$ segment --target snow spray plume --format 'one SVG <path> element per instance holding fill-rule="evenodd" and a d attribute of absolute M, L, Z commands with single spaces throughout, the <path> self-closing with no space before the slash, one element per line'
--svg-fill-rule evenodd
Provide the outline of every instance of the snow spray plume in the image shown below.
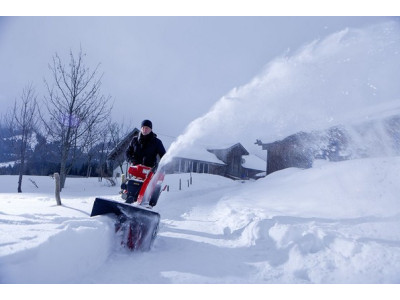
<path fill-rule="evenodd" d="M 241 142 L 249 152 L 260 151 L 260 147 L 255 145 L 255 140 L 260 139 L 265 143 L 274 142 L 301 131 L 306 132 L 319 131 L 343 125 L 353 144 L 353 149 L 358 148 L 365 142 L 372 148 L 380 140 L 379 147 L 390 146 L 392 142 L 386 140 L 382 125 L 374 124 L 373 134 L 362 134 L 363 122 L 384 116 L 389 117 L 400 112 L 400 86 L 397 81 L 400 76 L 400 30 L 398 22 L 390 21 L 361 29 L 346 29 L 328 36 L 322 40 L 316 40 L 304 46 L 291 56 L 279 57 L 269 63 L 259 75 L 246 85 L 233 89 L 215 104 L 207 114 L 193 121 L 184 132 L 170 148 L 163 162 L 165 165 L 173 156 L 177 156 L 186 148 L 201 144 L 204 148 L 225 145 Z M 353 129 L 358 126 L 358 130 Z"/>

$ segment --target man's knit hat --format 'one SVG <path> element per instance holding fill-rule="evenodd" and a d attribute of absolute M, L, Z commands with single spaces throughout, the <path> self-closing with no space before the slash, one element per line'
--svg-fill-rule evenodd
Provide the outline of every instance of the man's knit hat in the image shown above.
<path fill-rule="evenodd" d="M 152 122 L 149 120 L 143 120 L 141 124 L 141 127 L 146 126 L 152 129 Z"/>

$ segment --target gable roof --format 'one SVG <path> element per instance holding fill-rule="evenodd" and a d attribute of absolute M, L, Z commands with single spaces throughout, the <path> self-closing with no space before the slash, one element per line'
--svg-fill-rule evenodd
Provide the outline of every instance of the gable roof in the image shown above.
<path fill-rule="evenodd" d="M 226 151 L 228 152 L 234 149 L 234 148 L 238 148 L 238 149 L 242 154 L 243 155 L 249 155 L 249 152 L 245 149 L 241 143 L 237 143 L 233 145 L 226 148 L 210 149 L 206 149 L 209 151 L 213 153 L 222 151 Z"/>
<path fill-rule="evenodd" d="M 135 128 L 124 138 L 124 139 L 119 142 L 115 148 L 111 151 L 107 157 L 108 160 L 115 160 L 113 161 L 125 160 L 125 152 L 131 141 L 133 137 L 139 133 L 139 129 Z"/>
<path fill-rule="evenodd" d="M 203 146 L 195 145 L 190 146 L 192 147 L 187 147 L 183 149 L 179 149 L 176 154 L 177 155 L 173 155 L 173 157 L 201 161 L 208 162 L 216 164 L 225 165 L 225 163 L 217 158 L 215 154 L 211 153 L 205 148 Z"/>

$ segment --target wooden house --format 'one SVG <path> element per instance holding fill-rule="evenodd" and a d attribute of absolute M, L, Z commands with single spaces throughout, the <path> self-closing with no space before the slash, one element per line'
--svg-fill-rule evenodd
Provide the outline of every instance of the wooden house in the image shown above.
<path fill-rule="evenodd" d="M 187 173 L 191 172 L 196 173 L 203 173 L 221 175 L 226 166 L 224 162 L 220 160 L 213 154 L 209 152 L 205 149 L 201 147 L 192 147 L 189 149 L 183 149 L 183 151 L 179 151 L 176 156 L 173 157 L 166 167 L 166 172 L 171 174 L 178 173 Z"/>
<path fill-rule="evenodd" d="M 214 149 L 209 149 L 199 146 L 193 146 L 189 149 L 185 149 L 183 153 L 181 152 L 171 160 L 167 167 L 167 173 L 176 173 L 189 172 L 215 174 L 233 179 L 257 179 L 265 175 L 265 161 L 249 153 L 240 143 L 226 148 Z"/>
<path fill-rule="evenodd" d="M 214 153 L 216 157 L 225 163 L 225 168 L 222 170 L 220 175 L 234 179 L 247 179 L 251 178 L 256 179 L 265 171 L 265 162 L 260 159 L 258 165 L 253 164 L 247 167 L 245 165 L 247 158 L 247 162 L 253 161 L 253 162 L 257 160 L 257 158 L 251 155 L 239 142 L 229 147 L 221 149 L 208 149 L 209 152 Z"/>

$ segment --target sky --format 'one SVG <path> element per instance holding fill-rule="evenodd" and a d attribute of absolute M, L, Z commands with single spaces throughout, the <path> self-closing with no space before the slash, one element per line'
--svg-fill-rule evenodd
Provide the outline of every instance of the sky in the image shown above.
<path fill-rule="evenodd" d="M 349 27 L 362 27 L 389 19 L 384 17 L 253 17 L 198 17 L 172 16 L 142 17 L 138 16 L 126 17 L 89 17 L 12 16 L 0 18 L 0 88 L 1 116 L 20 96 L 23 88 L 31 82 L 36 90 L 39 98 L 45 96 L 44 79 L 51 80 L 48 65 L 56 52 L 67 62 L 70 49 L 76 54 L 81 46 L 86 55 L 86 64 L 92 71 L 99 64 L 99 75 L 102 74 L 102 94 L 111 96 L 113 104 L 112 119 L 132 127 L 139 126 L 143 119 L 153 120 L 153 130 L 161 136 L 178 137 L 192 121 L 206 114 L 214 104 L 233 89 L 247 84 L 263 70 L 268 63 L 280 56 L 289 55 L 301 47 L 315 40 L 321 40 L 330 34 Z"/>

